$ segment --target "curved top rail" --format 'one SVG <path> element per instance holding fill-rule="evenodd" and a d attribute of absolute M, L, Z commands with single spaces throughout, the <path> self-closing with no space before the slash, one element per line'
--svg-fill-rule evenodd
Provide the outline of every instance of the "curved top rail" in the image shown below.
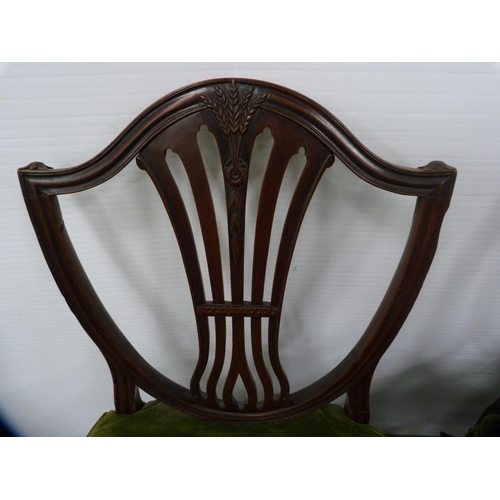
<path fill-rule="evenodd" d="M 401 194 L 445 198 L 450 198 L 456 170 L 442 162 L 435 161 L 417 169 L 398 166 L 381 159 L 362 144 L 334 115 L 307 97 L 284 87 L 262 81 L 247 79 L 235 79 L 239 84 L 254 86 L 269 94 L 260 107 L 288 118 L 313 134 L 357 175 L 366 181 L 380 188 Z M 208 107 L 200 97 L 218 85 L 230 83 L 232 78 L 203 81 L 180 89 L 167 95 L 150 106 L 143 112 L 107 147 L 93 158 L 77 166 L 53 170 L 38 162 L 33 163 L 21 169 L 20 173 L 27 182 L 33 181 L 37 186 L 37 191 L 46 194 L 64 194 L 85 190 L 100 184 L 116 174 L 137 155 L 151 140 L 168 127 L 183 118 Z M 28 188 L 25 194 L 29 196 L 35 194 Z"/>

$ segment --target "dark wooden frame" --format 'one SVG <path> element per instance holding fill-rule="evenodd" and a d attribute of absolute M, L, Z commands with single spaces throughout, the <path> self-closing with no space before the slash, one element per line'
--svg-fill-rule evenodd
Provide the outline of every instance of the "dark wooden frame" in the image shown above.
<path fill-rule="evenodd" d="M 54 170 L 37 161 L 18 171 L 26 205 L 43 252 L 54 277 L 69 306 L 109 363 L 114 382 L 116 411 L 129 414 L 141 408 L 138 386 L 160 400 L 190 414 L 221 421 L 252 422 L 275 421 L 294 417 L 327 403 L 345 393 L 347 413 L 358 422 L 369 422 L 369 390 L 374 368 L 401 328 L 418 295 L 435 253 L 442 221 L 450 202 L 456 176 L 456 170 L 437 160 L 415 170 L 390 164 L 371 153 L 330 113 L 309 99 L 283 87 L 259 81 L 220 79 L 191 85 L 166 96 L 144 111 L 107 148 L 94 158 L 76 167 Z M 294 246 L 306 208 L 325 169 L 333 163 L 335 156 L 365 182 L 388 191 L 416 197 L 414 217 L 406 246 L 391 283 L 369 326 L 349 354 L 333 369 L 311 385 L 291 393 L 278 356 L 278 337 L 282 300 Z M 99 299 L 78 259 L 64 224 L 57 196 L 93 188 L 114 176 L 136 157 L 140 167 L 148 172 L 156 186 L 174 226 L 188 276 L 198 328 L 199 358 L 190 388 L 183 387 L 161 374 L 144 360 L 119 329 Z M 216 137 L 223 165 L 228 213 L 228 234 L 231 251 L 231 300 L 227 301 L 220 285 L 220 246 L 213 230 L 213 202 L 207 190 L 199 151 L 189 146 L 190 138 L 204 123 Z M 241 249 L 244 235 L 246 179 L 254 138 L 264 127 L 269 127 L 281 148 L 273 149 L 263 185 L 257 224 L 264 237 L 255 245 L 252 299 L 244 302 Z M 299 146 L 305 146 L 308 160 L 292 201 L 281 241 L 271 301 L 264 302 L 262 293 L 273 213 L 281 179 L 289 159 Z M 177 188 L 165 160 L 165 151 L 168 146 L 182 157 L 196 199 L 209 266 L 213 300 L 206 301 L 190 226 Z M 198 387 L 208 356 L 208 316 L 214 316 L 219 339 L 223 339 L 226 317 L 233 321 L 233 358 L 221 401 L 215 395 L 215 385 L 221 366 L 214 368 L 205 394 Z M 243 319 L 251 317 L 254 361 L 265 392 L 264 401 L 257 401 L 240 343 L 244 342 Z M 269 317 L 271 364 L 280 386 L 280 395 L 274 395 L 262 359 L 258 359 L 261 317 Z M 238 376 L 242 378 L 248 393 L 248 400 L 242 405 L 232 400 L 232 389 Z"/>

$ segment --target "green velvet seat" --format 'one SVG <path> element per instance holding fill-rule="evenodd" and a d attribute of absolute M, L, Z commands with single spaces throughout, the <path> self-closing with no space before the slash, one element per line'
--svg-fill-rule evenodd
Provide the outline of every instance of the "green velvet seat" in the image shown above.
<path fill-rule="evenodd" d="M 475 426 L 470 429 L 466 435 L 468 437 L 500 437 L 500 398 L 498 398 L 484 410 L 475 425 Z"/>
<path fill-rule="evenodd" d="M 93 427 L 88 435 L 90 437 L 322 437 L 379 437 L 383 436 L 382 432 L 374 426 L 367 424 L 360 424 L 348 418 L 343 409 L 339 405 L 330 404 L 296 418 L 273 424 L 245 424 L 223 423 L 205 420 L 186 414 L 157 401 L 150 401 L 141 410 L 132 414 L 118 414 L 113 410 L 104 414 Z"/>
<path fill-rule="evenodd" d="M 500 415 L 493 414 L 489 414 L 482 418 L 481 421 L 472 428 L 467 432 L 466 437 L 496 437 L 500 436 Z"/>

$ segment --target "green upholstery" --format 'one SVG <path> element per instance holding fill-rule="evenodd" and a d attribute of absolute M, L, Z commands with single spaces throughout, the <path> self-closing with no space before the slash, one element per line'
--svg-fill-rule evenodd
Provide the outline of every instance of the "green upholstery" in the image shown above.
<path fill-rule="evenodd" d="M 150 401 L 139 411 L 132 414 L 118 414 L 114 411 L 109 411 L 102 416 L 90 431 L 88 437 L 247 437 L 344 437 L 348 436 L 367 437 L 384 436 L 377 428 L 371 425 L 357 423 L 347 417 L 344 411 L 340 406 L 331 404 L 297 418 L 274 424 L 244 424 L 222 423 L 208 421 L 188 415 L 157 401 Z"/>
<path fill-rule="evenodd" d="M 466 437 L 500 437 L 500 415 L 492 413 L 484 416 L 477 424 L 476 426 L 470 429 L 466 435 Z"/>

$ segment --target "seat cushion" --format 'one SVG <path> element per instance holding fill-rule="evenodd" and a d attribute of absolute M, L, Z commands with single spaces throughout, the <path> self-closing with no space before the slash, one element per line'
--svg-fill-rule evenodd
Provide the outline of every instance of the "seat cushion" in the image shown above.
<path fill-rule="evenodd" d="M 472 428 L 467 432 L 466 437 L 500 437 L 500 415 L 491 413 L 486 415 Z"/>
<path fill-rule="evenodd" d="M 355 436 L 364 437 L 370 437 L 383 436 L 382 432 L 372 425 L 357 423 L 347 417 L 344 411 L 340 406 L 331 404 L 293 419 L 273 424 L 265 423 L 246 424 L 224 423 L 209 421 L 186 414 L 157 401 L 150 401 L 141 410 L 132 414 L 118 414 L 114 411 L 107 412 L 96 423 L 87 436 L 92 437 L 247 437 L 316 437 L 320 436 L 333 437 Z"/>

